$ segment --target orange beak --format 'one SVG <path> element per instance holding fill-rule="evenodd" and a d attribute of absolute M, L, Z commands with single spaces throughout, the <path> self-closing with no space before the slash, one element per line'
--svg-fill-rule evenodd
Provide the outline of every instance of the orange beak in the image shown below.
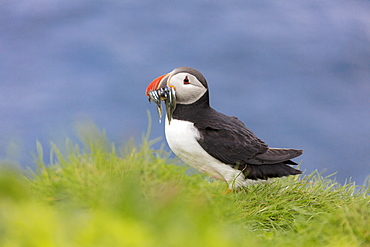
<path fill-rule="evenodd" d="M 176 88 L 173 86 L 169 85 L 169 79 L 171 75 L 171 73 L 167 73 L 167 74 L 161 76 L 157 78 L 150 83 L 146 89 L 146 92 L 145 92 L 148 97 L 149 102 L 153 102 L 156 103 L 158 112 L 160 118 L 161 120 L 162 114 L 162 101 L 164 101 L 166 109 L 166 113 L 168 121 L 169 124 L 176 106 L 176 97 L 175 92 Z"/>
<path fill-rule="evenodd" d="M 167 81 L 169 74 L 165 74 L 165 75 L 160 76 L 151 82 L 148 86 L 145 93 L 146 93 L 147 96 L 149 96 L 149 92 L 157 90 L 160 88 L 163 88 L 167 86 Z"/>

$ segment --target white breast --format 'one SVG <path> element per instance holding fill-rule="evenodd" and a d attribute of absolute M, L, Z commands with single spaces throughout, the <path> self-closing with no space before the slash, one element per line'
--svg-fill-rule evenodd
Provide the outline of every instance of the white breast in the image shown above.
<path fill-rule="evenodd" d="M 238 170 L 234 169 L 211 156 L 202 148 L 198 142 L 200 135 L 193 123 L 187 121 L 172 119 L 169 126 L 168 121 L 166 117 L 165 135 L 169 146 L 176 155 L 186 163 L 194 168 L 211 176 L 217 179 L 223 180 L 228 182 L 230 189 L 236 188 L 237 187 L 249 185 L 251 181 L 246 181 L 242 172 Z"/>

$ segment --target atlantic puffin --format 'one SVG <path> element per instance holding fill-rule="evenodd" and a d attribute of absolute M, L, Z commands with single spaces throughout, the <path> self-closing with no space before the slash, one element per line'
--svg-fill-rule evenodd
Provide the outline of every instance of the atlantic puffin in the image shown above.
<path fill-rule="evenodd" d="M 228 185 L 228 190 L 234 191 L 252 184 L 266 181 L 272 178 L 301 174 L 301 171 L 290 166 L 298 164 L 290 160 L 301 155 L 303 151 L 294 149 L 278 148 L 271 148 L 254 134 L 236 117 L 224 115 L 210 107 L 208 85 L 206 79 L 198 70 L 188 67 L 179 67 L 170 72 L 155 79 L 148 86 L 146 91 L 149 101 L 153 101 L 157 104 L 160 118 L 162 114 L 162 100 L 166 105 L 165 133 L 166 139 L 171 150 L 182 160 L 187 164 L 199 171 L 207 174 L 213 178 L 226 181 Z"/>

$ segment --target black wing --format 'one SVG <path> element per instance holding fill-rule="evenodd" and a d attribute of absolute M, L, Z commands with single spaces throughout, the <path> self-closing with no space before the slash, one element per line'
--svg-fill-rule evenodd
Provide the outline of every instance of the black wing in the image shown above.
<path fill-rule="evenodd" d="M 244 124 L 235 117 L 229 117 L 212 109 L 213 114 L 207 114 L 207 120 L 200 122 L 196 122 L 195 125 L 198 129 L 200 134 L 199 144 L 212 156 L 222 162 L 242 171 L 246 178 L 253 179 L 266 179 L 274 177 L 278 177 L 301 174 L 301 171 L 291 167 L 288 165 L 298 165 L 289 159 L 296 157 L 302 154 L 302 150 L 286 149 L 277 149 L 269 148 L 268 145 L 254 135 L 250 130 L 246 128 Z"/>
<path fill-rule="evenodd" d="M 210 108 L 209 114 L 207 114 L 207 118 L 195 123 L 195 125 L 198 129 L 200 133 L 200 138 L 198 141 L 201 146 L 212 156 L 226 164 L 233 165 L 238 165 L 248 163 L 248 160 L 254 159 L 256 155 L 265 153 L 268 149 L 268 145 L 258 138 L 240 121 L 235 117 L 229 117 Z"/>

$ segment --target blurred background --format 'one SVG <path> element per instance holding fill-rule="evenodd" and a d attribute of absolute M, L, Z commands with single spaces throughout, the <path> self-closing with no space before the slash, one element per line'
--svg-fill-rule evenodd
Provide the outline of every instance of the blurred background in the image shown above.
<path fill-rule="evenodd" d="M 0 3 L 0 160 L 13 160 L 25 167 L 34 167 L 32 155 L 37 139 L 46 149 L 52 141 L 63 145 L 66 138 L 76 138 L 75 127 L 76 122 L 91 121 L 106 131 L 109 138 L 116 143 L 124 143 L 130 136 L 139 142 L 148 125 L 147 110 L 149 109 L 153 118 L 151 138 L 164 137 L 164 124 L 159 124 L 155 104 L 149 104 L 144 93 L 147 85 L 155 78 L 180 66 L 191 66 L 201 71 L 209 83 L 212 107 L 228 115 L 235 115 L 258 136 L 272 147 L 288 147 L 304 149 L 304 154 L 296 160 L 307 173 L 317 169 L 327 175 L 337 172 L 335 176 L 340 183 L 350 178 L 360 185 L 370 173 L 370 1 L 321 1 L 317 0 L 257 1 L 225 1 L 217 0 L 163 1 L 117 0 L 95 1 L 55 0 L 6 0 Z"/>

